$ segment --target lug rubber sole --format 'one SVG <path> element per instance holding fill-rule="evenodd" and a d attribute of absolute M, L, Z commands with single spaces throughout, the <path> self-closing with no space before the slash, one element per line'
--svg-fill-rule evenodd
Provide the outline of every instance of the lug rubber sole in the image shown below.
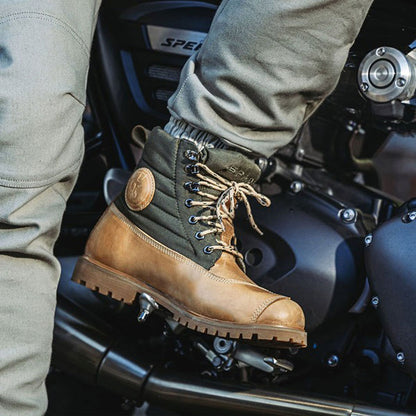
<path fill-rule="evenodd" d="M 217 320 L 196 315 L 191 312 L 185 310 L 183 306 L 179 305 L 154 288 L 128 275 L 113 269 L 83 255 L 78 261 L 72 277 L 73 281 L 97 292 L 128 304 L 132 304 L 141 293 L 146 293 L 154 298 L 157 303 L 172 313 L 174 320 L 188 328 L 202 333 L 226 338 L 273 342 L 275 348 L 307 347 L 307 335 L 304 331 L 291 328 L 263 325 L 241 325 Z"/>

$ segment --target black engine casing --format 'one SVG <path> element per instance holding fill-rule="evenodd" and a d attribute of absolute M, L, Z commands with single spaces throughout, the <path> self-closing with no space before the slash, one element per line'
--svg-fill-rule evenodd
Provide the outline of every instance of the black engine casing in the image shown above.
<path fill-rule="evenodd" d="M 375 295 L 379 298 L 378 311 L 383 325 L 396 353 L 404 352 L 404 365 L 415 377 L 416 373 L 416 283 L 416 265 L 415 258 L 416 236 L 416 221 L 408 221 L 405 213 L 384 223 L 373 234 L 372 244 L 365 250 L 366 266 L 370 283 Z"/>
<path fill-rule="evenodd" d="M 366 233 L 360 213 L 355 223 L 345 224 L 340 217 L 341 205 L 312 190 L 306 188 L 299 193 L 295 194 L 288 190 L 271 198 L 273 210 L 252 205 L 254 217 L 264 235 L 260 236 L 239 220 L 236 228 L 241 251 L 245 257 L 248 276 L 258 284 L 274 292 L 289 296 L 300 304 L 305 312 L 307 331 L 312 331 L 341 313 L 346 313 L 360 295 L 365 281 L 364 258 L 364 237 Z"/>

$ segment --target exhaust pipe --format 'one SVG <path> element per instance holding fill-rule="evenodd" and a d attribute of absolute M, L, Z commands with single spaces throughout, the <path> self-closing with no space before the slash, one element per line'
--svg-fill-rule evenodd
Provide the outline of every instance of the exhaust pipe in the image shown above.
<path fill-rule="evenodd" d="M 192 379 L 170 374 L 165 370 L 154 370 L 147 381 L 144 391 L 144 399 L 150 403 L 154 402 L 161 406 L 172 407 L 175 403 L 177 408 L 202 409 L 210 410 L 209 414 L 217 414 L 221 411 L 228 415 L 230 412 L 238 414 L 288 416 L 310 416 L 314 415 L 349 416 L 409 416 L 408 412 L 404 413 L 370 406 L 358 405 L 345 402 L 335 401 L 267 390 L 252 388 L 245 386 L 206 381 L 196 378 Z"/>
<path fill-rule="evenodd" d="M 63 297 L 59 297 L 58 305 L 56 310 L 53 345 L 52 365 L 90 384 L 101 386 L 115 393 L 138 401 L 142 401 L 143 386 L 148 377 L 153 366 L 143 355 L 138 354 L 137 347 L 132 345 L 128 340 L 121 339 L 113 328 L 87 311 Z"/>
<path fill-rule="evenodd" d="M 177 374 L 165 369 L 154 369 L 151 361 L 137 351 L 137 347 L 129 346 L 128 340 L 119 340 L 118 334 L 101 320 L 93 318 L 90 313 L 81 309 L 76 305 L 64 298 L 60 298 L 56 313 L 53 350 L 53 365 L 91 384 L 100 386 L 120 395 L 139 402 L 146 401 L 170 408 L 183 408 L 220 412 L 237 412 L 238 414 L 296 416 L 324 415 L 339 416 L 409 416 L 408 412 L 395 411 L 343 402 L 247 387 L 243 385 L 209 381 Z"/>

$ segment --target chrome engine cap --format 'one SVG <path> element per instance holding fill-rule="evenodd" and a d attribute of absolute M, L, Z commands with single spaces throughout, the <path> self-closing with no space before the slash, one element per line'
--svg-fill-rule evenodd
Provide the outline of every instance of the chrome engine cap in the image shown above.
<path fill-rule="evenodd" d="M 379 47 L 366 55 L 359 68 L 358 75 L 359 88 L 362 94 L 370 100 L 379 103 L 384 103 L 396 100 L 404 101 L 413 97 L 416 89 L 416 61 L 411 57 L 394 48 L 388 47 Z"/>

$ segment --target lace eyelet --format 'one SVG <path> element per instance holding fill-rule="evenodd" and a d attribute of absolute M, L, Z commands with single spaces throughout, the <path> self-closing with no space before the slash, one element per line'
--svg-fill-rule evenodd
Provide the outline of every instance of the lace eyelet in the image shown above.
<path fill-rule="evenodd" d="M 189 164 L 185 166 L 185 172 L 192 175 L 197 175 L 199 172 L 199 166 L 198 166 L 191 164 Z"/>
<path fill-rule="evenodd" d="M 192 206 L 192 204 L 193 200 L 191 199 L 186 199 L 184 203 L 187 208 L 191 208 Z"/>
<path fill-rule="evenodd" d="M 195 233 L 195 238 L 198 240 L 202 240 L 206 237 L 203 235 L 202 236 L 200 231 L 199 231 Z"/>
<path fill-rule="evenodd" d="M 197 223 L 198 221 L 195 216 L 191 216 L 188 218 L 188 222 L 193 225 Z"/>
<path fill-rule="evenodd" d="M 184 185 L 185 189 L 189 191 L 189 192 L 196 193 L 200 191 L 199 184 L 196 182 L 186 182 Z"/>
<path fill-rule="evenodd" d="M 205 246 L 203 250 L 204 253 L 207 254 L 212 254 L 213 250 L 212 246 Z"/>
<path fill-rule="evenodd" d="M 192 150 L 186 150 L 184 153 L 184 157 L 191 161 L 195 162 L 198 161 L 199 157 L 197 156 L 199 156 L 197 152 Z"/>

